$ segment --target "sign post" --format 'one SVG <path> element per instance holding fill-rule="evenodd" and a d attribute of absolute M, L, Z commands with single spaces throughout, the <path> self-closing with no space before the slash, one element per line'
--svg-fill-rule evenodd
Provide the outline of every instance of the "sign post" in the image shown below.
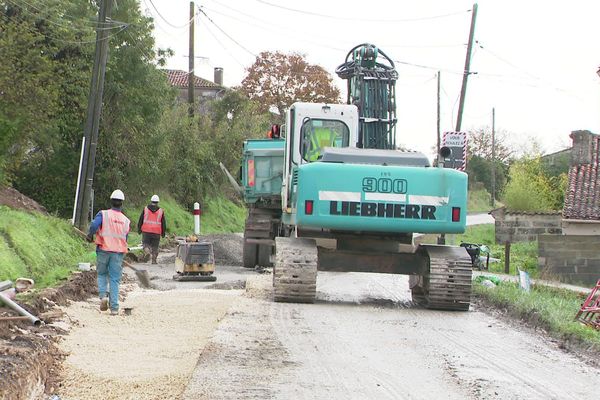
<path fill-rule="evenodd" d="M 450 156 L 444 160 L 444 167 L 456 169 L 462 171 L 466 171 L 467 143 L 467 136 L 466 132 L 444 132 L 442 140 L 442 146 L 450 148 L 451 152 Z"/>

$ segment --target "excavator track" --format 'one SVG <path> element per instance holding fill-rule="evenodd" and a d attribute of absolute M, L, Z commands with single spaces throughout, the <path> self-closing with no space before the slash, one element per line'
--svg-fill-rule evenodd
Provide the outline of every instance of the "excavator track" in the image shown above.
<path fill-rule="evenodd" d="M 464 311 L 469 311 L 472 286 L 472 264 L 471 259 L 465 249 L 460 247 L 444 246 L 421 245 L 419 251 L 425 251 L 429 259 L 429 271 L 419 279 L 419 284 L 414 286 L 411 282 L 413 297 L 413 301 L 421 304 L 428 308 L 434 309 Z"/>
<path fill-rule="evenodd" d="M 318 256 L 316 242 L 312 239 L 296 238 L 276 237 L 276 254 L 273 275 L 274 301 L 279 302 L 308 303 L 314 303 L 316 295 L 317 266 Z"/>

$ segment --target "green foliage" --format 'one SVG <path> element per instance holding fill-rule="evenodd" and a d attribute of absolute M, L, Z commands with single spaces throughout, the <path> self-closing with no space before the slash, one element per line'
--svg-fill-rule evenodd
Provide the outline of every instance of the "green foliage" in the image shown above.
<path fill-rule="evenodd" d="M 469 176 L 469 182 L 473 185 L 478 183 L 483 184 L 484 188 L 490 193 L 492 192 L 492 173 L 491 169 L 492 165 L 491 160 L 475 155 L 474 155 L 468 160 L 467 167 L 467 172 Z M 509 166 L 496 159 L 495 164 L 495 178 L 496 194 L 500 194 L 505 187 L 507 180 Z"/>
<path fill-rule="evenodd" d="M 467 209 L 468 213 L 477 213 L 490 211 L 492 209 L 491 204 L 491 195 L 485 189 L 481 188 L 473 188 L 468 191 L 468 202 Z"/>
<path fill-rule="evenodd" d="M 547 176 L 543 168 L 540 157 L 528 159 L 526 158 L 512 164 L 509 173 L 509 181 L 503 194 L 503 201 L 508 209 L 518 211 L 546 211 L 562 209 L 567 180 L 565 175 L 557 177 L 551 177 Z"/>
<path fill-rule="evenodd" d="M 246 207 L 235 203 L 222 196 L 215 196 L 202 203 L 201 230 L 201 234 L 243 232 L 246 215 Z M 167 235 L 185 236 L 193 233 L 194 223 L 192 211 L 193 207 L 193 203 L 184 208 L 168 195 L 160 195 L 161 198 L 160 205 L 164 210 L 167 221 Z M 130 207 L 125 207 L 124 212 L 132 220 L 132 231 L 129 236 L 128 241 L 130 246 L 138 245 L 141 241 L 141 236 L 137 232 L 137 223 L 140 215 L 145 205 Z"/>
<path fill-rule="evenodd" d="M 245 207 L 221 197 L 209 199 L 206 203 L 206 210 L 203 216 L 201 229 L 201 233 L 243 232 L 247 212 Z"/>
<path fill-rule="evenodd" d="M 584 344 L 593 346 L 600 350 L 600 332 L 572 320 L 580 308 L 583 300 L 581 295 L 571 291 L 538 285 L 534 285 L 529 293 L 523 291 L 513 282 L 502 282 L 499 286 L 492 288 L 487 288 L 478 284 L 474 285 L 475 292 L 499 307 L 506 308 L 520 318 L 531 321 L 537 325 L 541 325 L 553 335 L 565 340 L 575 339 Z"/>
<path fill-rule="evenodd" d="M 28 213 L 14 210 L 0 206 L 0 280 L 9 279 L 13 280 L 19 277 L 29 277 L 35 279 L 37 287 L 43 287 L 50 286 L 67 277 L 71 271 L 77 268 L 77 263 L 93 261 L 92 245 L 88 245 L 81 238 L 74 234 L 73 229 L 69 223 L 54 217 L 46 216 L 36 213 Z"/>

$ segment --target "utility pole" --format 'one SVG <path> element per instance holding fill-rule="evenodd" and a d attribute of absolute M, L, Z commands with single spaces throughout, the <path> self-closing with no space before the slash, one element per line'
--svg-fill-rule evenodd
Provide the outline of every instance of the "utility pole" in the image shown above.
<path fill-rule="evenodd" d="M 439 155 L 441 144 L 441 128 L 440 101 L 440 87 L 441 73 L 439 70 L 437 73 L 437 147 L 436 160 L 438 160 L 438 165 L 439 163 L 439 159 L 440 155 Z"/>
<path fill-rule="evenodd" d="M 491 206 L 494 207 L 495 205 L 495 194 L 496 190 L 495 173 L 495 108 L 492 108 L 492 133 L 491 144 L 492 148 L 491 161 Z"/>
<path fill-rule="evenodd" d="M 194 81 L 194 63 L 195 59 L 194 54 L 194 30 L 195 8 L 193 0 L 190 4 L 190 13 L 189 36 L 189 64 L 188 87 L 188 99 L 189 115 L 192 119 L 194 116 L 194 103 L 195 99 L 194 88 L 195 88 Z"/>
<path fill-rule="evenodd" d="M 90 210 L 91 193 L 93 180 L 99 123 L 101 111 L 108 49 L 109 30 L 105 28 L 112 9 L 113 0 L 102 0 L 99 10 L 96 36 L 95 55 L 87 111 L 86 123 L 84 129 L 83 149 L 81 159 L 79 182 L 77 190 L 77 198 L 74 223 L 80 230 L 85 230 L 87 226 L 87 217 Z"/>
<path fill-rule="evenodd" d="M 467 87 L 467 83 L 470 72 L 470 68 L 471 56 L 474 38 L 475 25 L 477 13 L 477 8 L 478 6 L 476 2 L 473 6 L 468 45 L 464 69 L 463 76 L 461 91 L 460 95 L 460 99 L 455 131 L 460 132 L 461 128 L 464 105 Z"/>
<path fill-rule="evenodd" d="M 437 73 L 437 151 L 436 155 L 437 165 L 434 167 L 438 167 L 443 160 L 440 160 L 441 136 L 441 120 L 440 101 L 441 73 L 439 70 Z M 445 234 L 442 233 L 438 236 L 437 243 L 441 245 L 445 245 Z"/>

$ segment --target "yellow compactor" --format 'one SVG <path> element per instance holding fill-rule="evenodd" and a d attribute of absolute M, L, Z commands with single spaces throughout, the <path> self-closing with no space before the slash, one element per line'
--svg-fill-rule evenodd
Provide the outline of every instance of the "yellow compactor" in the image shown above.
<path fill-rule="evenodd" d="M 173 275 L 173 280 L 180 281 L 216 281 L 216 276 L 214 276 L 215 268 L 215 261 L 212 242 L 202 240 L 196 236 L 189 236 L 179 241 L 175 263 L 175 275 Z"/>

